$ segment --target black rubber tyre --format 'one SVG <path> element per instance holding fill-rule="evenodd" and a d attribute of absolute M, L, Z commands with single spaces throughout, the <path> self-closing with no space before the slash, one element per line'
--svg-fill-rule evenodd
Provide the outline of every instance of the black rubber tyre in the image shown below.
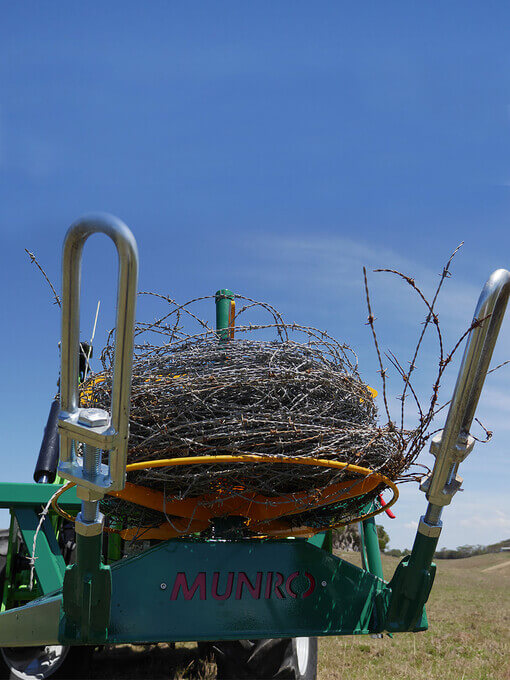
<path fill-rule="evenodd" d="M 222 641 L 211 643 L 218 670 L 217 676 L 218 680 L 316 680 L 318 652 L 318 638 L 283 638 L 277 639 Z"/>
<path fill-rule="evenodd" d="M 93 648 L 76 646 L 46 645 L 48 646 L 0 648 L 0 678 L 11 680 L 45 680 L 49 678 L 67 680 L 86 680 L 90 674 L 90 667 Z M 5 566 L 0 572 L 0 592 L 3 588 L 5 576 Z"/>
<path fill-rule="evenodd" d="M 87 647 L 70 647 L 54 645 L 50 646 L 7 648 L 0 648 L 0 678 L 12 680 L 44 680 L 48 679 L 75 680 L 86 680 L 90 675 L 90 662 L 92 649 Z"/>

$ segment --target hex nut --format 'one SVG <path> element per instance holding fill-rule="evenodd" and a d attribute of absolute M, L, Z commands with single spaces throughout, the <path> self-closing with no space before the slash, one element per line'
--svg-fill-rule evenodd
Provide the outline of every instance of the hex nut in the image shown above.
<path fill-rule="evenodd" d="M 86 537 L 96 536 L 102 533 L 103 529 L 103 525 L 104 517 L 100 512 L 99 516 L 99 520 L 93 523 L 82 522 L 79 518 L 82 516 L 80 512 L 75 521 L 75 529 L 76 533 Z"/>
<path fill-rule="evenodd" d="M 453 448 L 449 449 L 447 455 L 452 464 L 458 464 L 464 461 L 464 460 L 472 451 L 476 440 L 470 435 L 469 435 L 464 439 L 459 438 L 454 444 Z M 441 452 L 443 433 L 443 431 L 439 431 L 432 439 L 430 445 L 430 453 L 436 457 Z"/>
<path fill-rule="evenodd" d="M 422 516 L 419 523 L 418 530 L 419 533 L 427 537 L 433 538 L 437 538 L 441 533 L 442 527 L 442 523 L 440 520 L 438 525 L 430 525 L 424 520 L 424 516 Z"/>
<path fill-rule="evenodd" d="M 101 500 L 104 496 L 104 492 L 93 490 L 89 488 L 78 485 L 76 489 L 76 494 L 78 498 L 84 501 L 93 502 Z"/>
<path fill-rule="evenodd" d="M 105 410 L 98 408 L 88 408 L 84 409 L 80 409 L 78 420 L 80 424 L 93 428 L 108 425 L 110 420 L 109 413 Z"/>

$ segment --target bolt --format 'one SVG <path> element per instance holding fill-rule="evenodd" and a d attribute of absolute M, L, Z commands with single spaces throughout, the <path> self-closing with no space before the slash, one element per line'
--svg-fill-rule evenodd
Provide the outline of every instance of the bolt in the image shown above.
<path fill-rule="evenodd" d="M 161 590 L 165 590 L 167 588 L 167 584 L 165 583 L 161 583 L 160 586 Z"/>
<path fill-rule="evenodd" d="M 327 583 L 327 582 L 323 580 L 321 583 L 322 587 L 326 587 Z"/>
<path fill-rule="evenodd" d="M 96 408 L 90 408 L 86 409 L 81 409 L 79 413 L 78 422 L 89 427 L 93 428 L 108 425 L 109 421 L 109 416 L 108 412 L 102 409 Z"/>

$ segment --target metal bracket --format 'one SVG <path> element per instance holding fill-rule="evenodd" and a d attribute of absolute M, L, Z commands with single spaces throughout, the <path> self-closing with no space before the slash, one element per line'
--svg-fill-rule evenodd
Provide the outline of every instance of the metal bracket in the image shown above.
<path fill-rule="evenodd" d="M 127 451 L 134 319 L 137 290 L 138 258 L 136 242 L 131 232 L 120 220 L 108 215 L 97 215 L 83 218 L 71 226 L 64 241 L 63 260 L 61 389 L 61 413 L 59 423 L 59 432 L 61 437 L 59 475 L 82 486 L 99 491 L 124 489 Z M 90 235 L 97 232 L 104 233 L 112 239 L 117 249 L 119 260 L 119 270 L 114 371 L 112 386 L 111 415 L 100 409 L 79 409 L 78 378 L 79 365 L 77 351 L 79 340 L 81 256 L 84 244 Z M 99 463 L 93 471 L 78 457 L 77 443 L 109 452 L 108 466 Z"/>
<path fill-rule="evenodd" d="M 451 462 L 459 464 L 464 461 L 467 456 L 472 452 L 476 440 L 470 435 L 466 437 L 461 437 L 460 434 L 457 440 L 448 452 Z M 443 453 L 443 431 L 439 432 L 432 438 L 430 446 L 430 453 L 436 457 L 436 458 Z"/>
<path fill-rule="evenodd" d="M 65 573 L 63 587 L 64 628 L 67 635 L 73 635 L 82 642 L 106 639 L 110 615 L 111 572 L 101 561 L 102 547 L 103 517 L 99 511 L 99 501 L 107 490 L 122 490 L 125 485 L 130 402 L 134 321 L 137 291 L 138 257 L 135 239 L 127 227 L 113 216 L 99 215 L 84 218 L 71 226 L 64 241 L 63 264 L 61 371 L 61 411 L 59 420 L 60 452 L 59 475 L 77 484 L 77 495 L 82 501 L 81 511 L 76 518 L 77 560 Z M 112 380 L 111 414 L 103 409 L 93 408 L 84 409 L 79 407 L 79 366 L 77 350 L 79 343 L 81 254 L 86 240 L 94 232 L 104 233 L 112 239 L 117 249 L 119 264 L 114 368 Z M 102 462 L 102 452 L 108 452 L 108 465 Z"/>
<path fill-rule="evenodd" d="M 461 489 L 462 479 L 457 472 L 459 466 L 473 449 L 475 439 L 469 433 L 510 294 L 510 272 L 502 269 L 493 273 L 482 290 L 475 312 L 472 329 L 469 335 L 447 417 L 444 430 L 432 439 L 430 450 L 436 459 L 432 472 L 425 478 L 420 487 L 425 493 L 429 502 L 426 513 L 420 520 L 411 555 L 402 560 L 389 585 L 392 591 L 385 626 L 388 631 L 410 630 L 418 619 L 428 596 L 434 578 L 435 566 L 432 562 L 442 528 L 441 516 L 442 508 L 450 503 L 455 493 Z"/>
<path fill-rule="evenodd" d="M 459 466 L 473 449 L 475 440 L 469 433 L 505 312 L 510 292 L 510 272 L 501 269 L 494 272 L 485 284 L 478 301 L 451 402 L 444 429 L 433 438 L 429 449 L 436 459 L 430 478 L 423 483 L 421 488 L 425 491 L 429 503 L 425 517 L 426 523 L 430 526 L 438 526 L 442 508 L 450 503 L 453 496 L 460 488 L 462 480 L 457 473 Z"/>

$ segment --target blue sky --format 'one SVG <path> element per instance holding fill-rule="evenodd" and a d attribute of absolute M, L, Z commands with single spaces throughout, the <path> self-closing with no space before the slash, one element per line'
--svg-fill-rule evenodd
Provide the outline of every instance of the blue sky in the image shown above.
<path fill-rule="evenodd" d="M 361 267 L 398 267 L 413 275 L 431 292 L 449 252 L 465 240 L 439 308 L 445 333 L 451 345 L 469 324 L 481 286 L 492 270 L 509 265 L 510 11 L 505 3 L 323 2 L 69 3 L 20 2 L 3 6 L 0 24 L 0 207 L 2 327 L 0 363 L 3 480 L 29 481 L 58 372 L 59 314 L 42 279 L 23 251 L 32 249 L 53 280 L 59 285 L 61 244 L 68 225 L 83 213 L 102 210 L 116 214 L 132 228 L 141 256 L 140 289 L 159 291 L 183 300 L 224 287 L 274 304 L 290 319 L 324 328 L 356 349 L 364 379 L 377 387 L 377 366 L 366 322 Z M 489 446 L 479 446 L 464 466 L 465 489 L 446 512 L 442 546 L 492 542 L 510 536 L 506 439 L 510 426 L 510 373 L 504 369 L 489 378 L 479 413 L 495 435 Z M 373 275 L 370 279 L 381 342 L 405 360 L 410 357 L 424 312 L 409 290 L 384 275 Z M 101 299 L 98 345 L 113 322 L 114 252 L 108 241 L 95 236 L 86 247 L 82 331 L 89 336 L 97 299 Z M 406 485 L 396 509 L 399 520 L 387 523 L 393 546 L 411 545 L 415 525 L 426 504 L 422 494 Z M 425 393 L 432 382 L 435 348 L 427 344 L 416 386 Z M 508 359 L 510 331 L 506 322 L 495 358 Z M 400 385 L 394 376 L 389 388 L 396 412 Z M 445 400 L 454 380 L 454 371 L 443 385 Z"/>

